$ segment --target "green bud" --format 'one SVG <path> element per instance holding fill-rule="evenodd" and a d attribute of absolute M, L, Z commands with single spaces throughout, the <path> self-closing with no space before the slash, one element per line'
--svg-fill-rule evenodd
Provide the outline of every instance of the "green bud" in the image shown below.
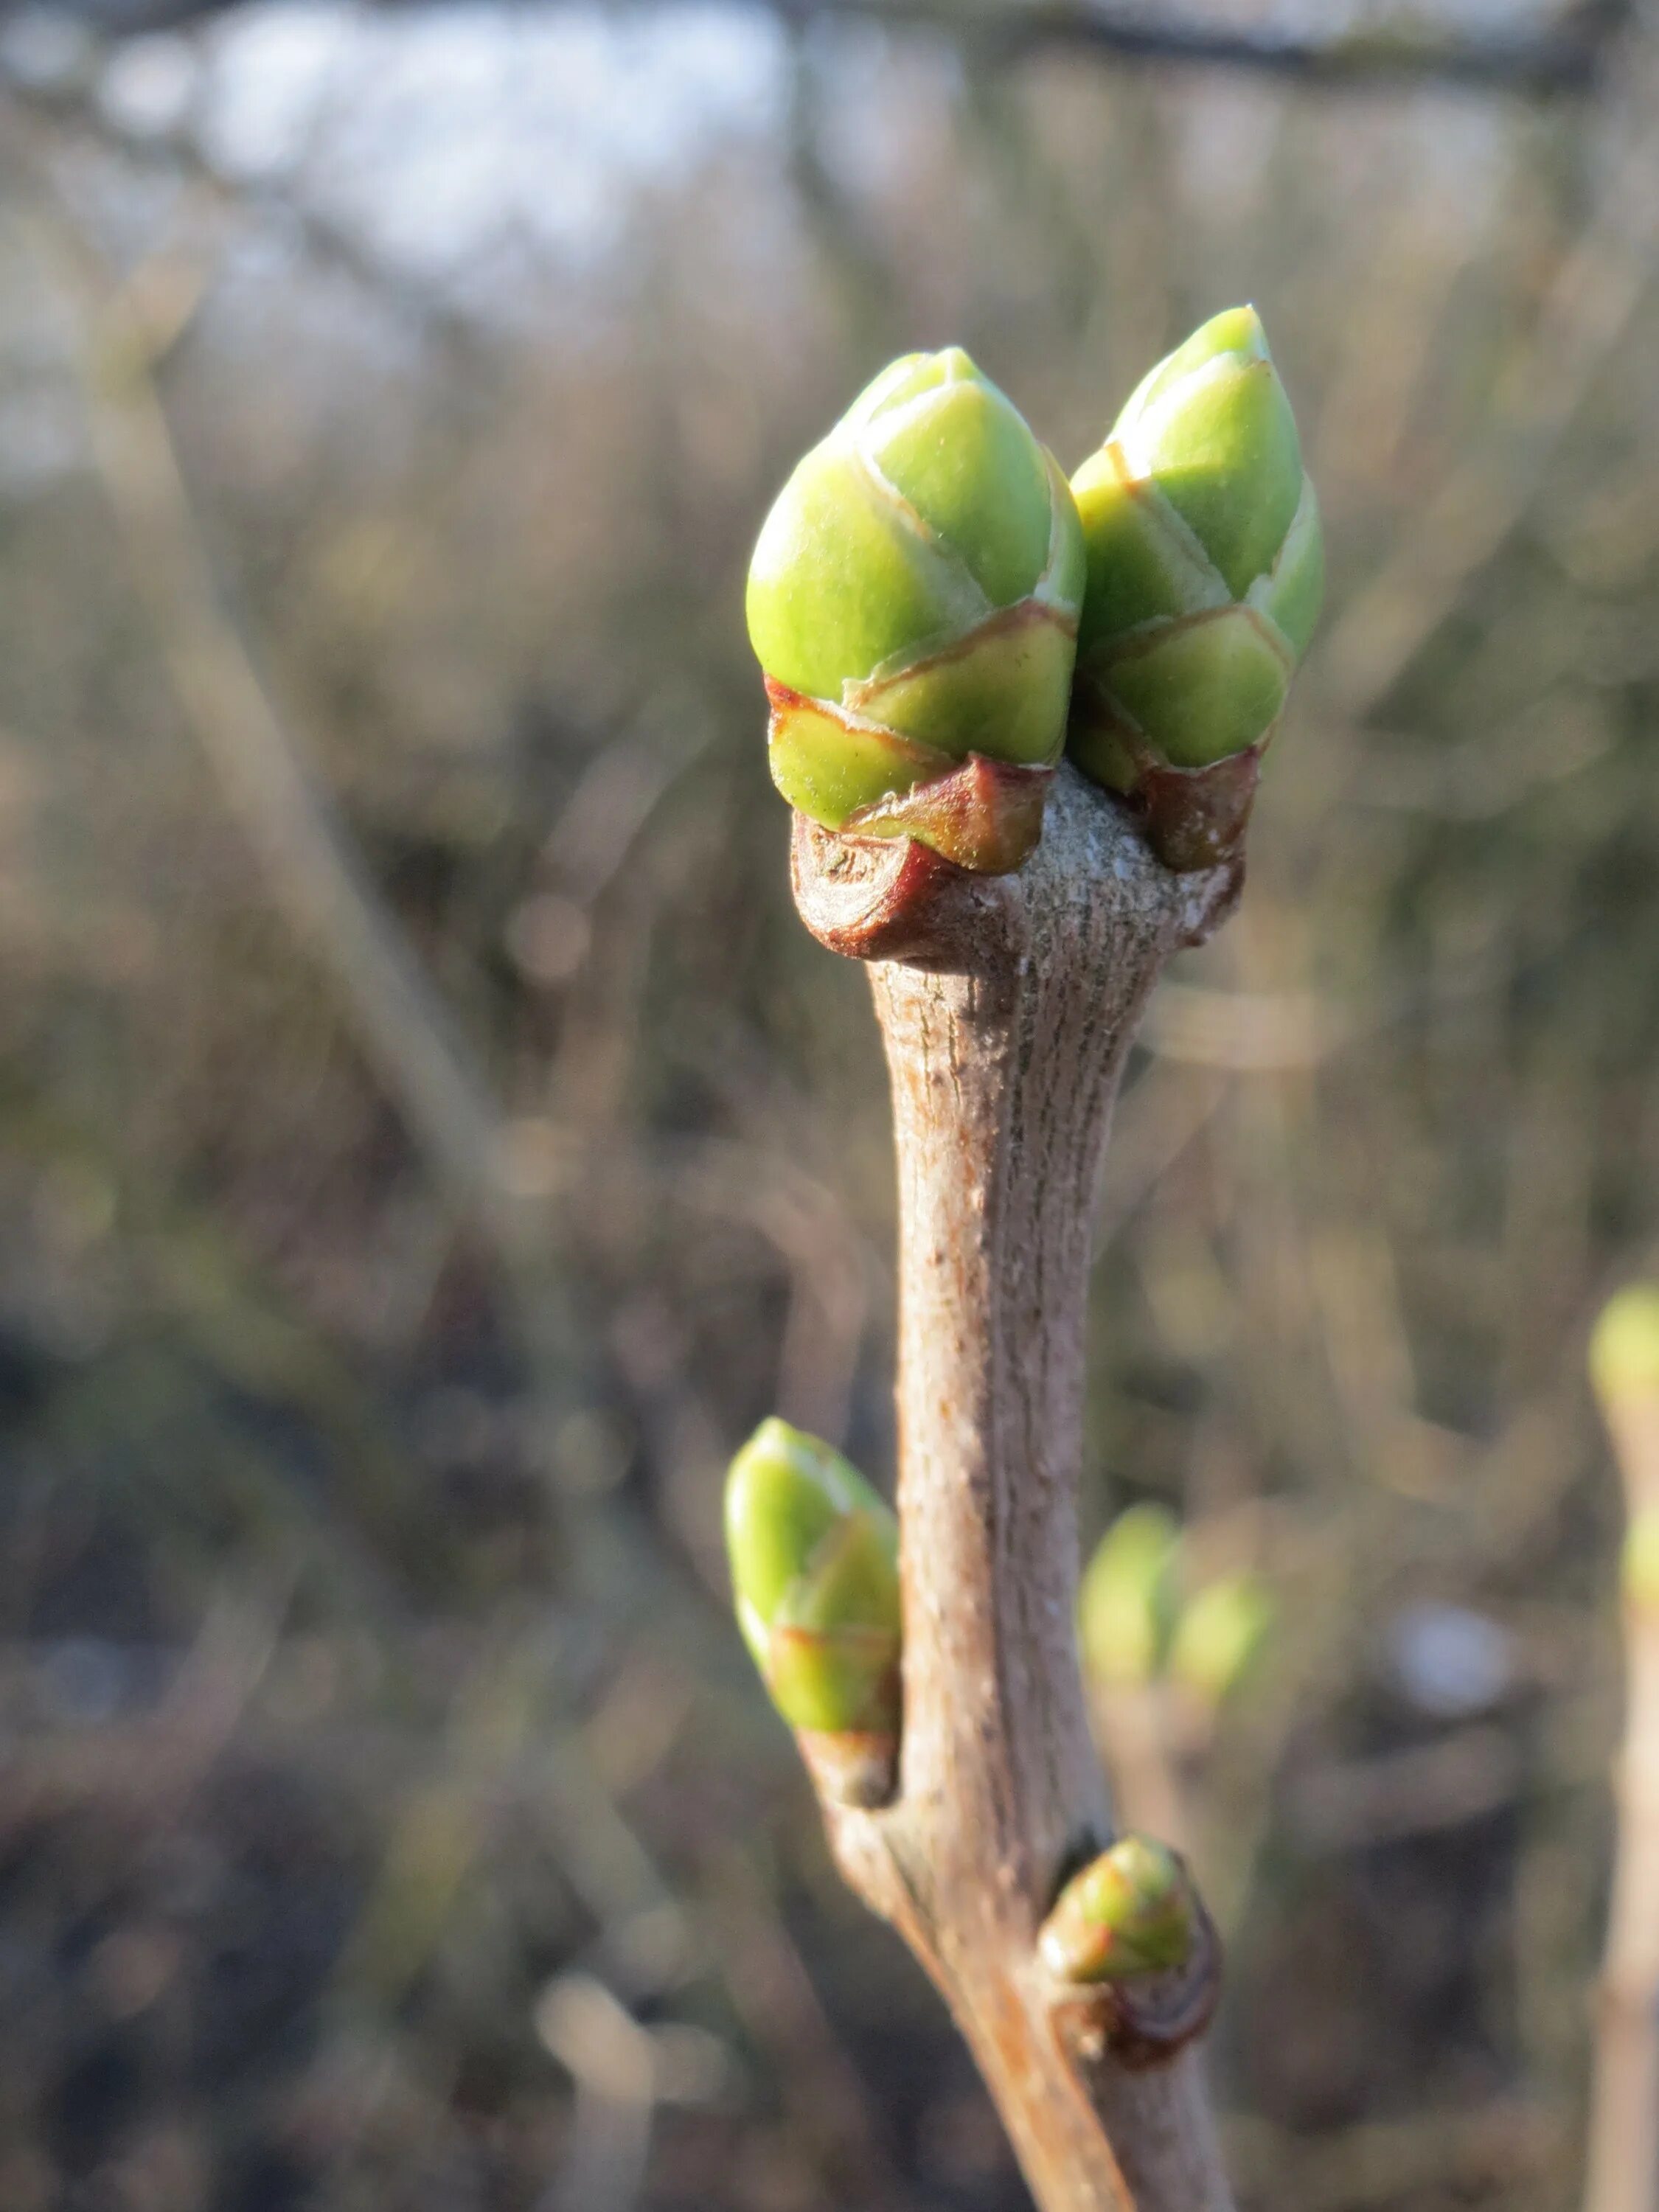
<path fill-rule="evenodd" d="M 1659 1619 L 1659 1504 L 1639 1509 L 1632 1518 L 1626 1537 L 1622 1556 L 1622 1583 L 1626 1602 L 1633 1613 Z"/>
<path fill-rule="evenodd" d="M 753 556 L 746 593 L 749 630 L 771 698 L 770 761 L 774 780 L 792 805 L 829 828 L 860 835 L 911 836 L 963 865 L 997 872 L 1018 864 L 1041 834 L 1041 795 L 1064 742 L 1085 569 L 1080 525 L 1064 477 L 1012 404 L 958 347 L 896 361 L 864 392 L 826 438 L 799 462 L 767 518 Z M 976 755 L 1017 772 L 1000 780 L 998 793 L 1024 785 L 1012 829 L 957 802 L 936 811 L 928 796 Z M 890 803 L 913 793 L 908 809 Z"/>
<path fill-rule="evenodd" d="M 1296 423 L 1255 310 L 1246 306 L 1217 315 L 1147 375 L 1124 408 L 1105 443 L 1073 477 L 1088 555 L 1069 748 L 1077 763 L 1098 781 L 1142 805 L 1153 847 L 1173 868 L 1209 866 L 1237 848 L 1247 819 L 1261 756 L 1278 723 L 1295 668 L 1310 638 L 1322 598 L 1322 539 L 1316 495 L 1304 467 Z"/>
<path fill-rule="evenodd" d="M 726 1489 L 726 1533 L 738 1623 L 778 1711 L 802 1738 L 822 1780 L 851 1802 L 868 1802 L 890 1771 L 899 1729 L 901 1625 L 896 1517 L 864 1477 L 828 1444 L 775 1418 L 765 1420 L 732 1462 Z"/>
<path fill-rule="evenodd" d="M 1260 1658 L 1271 1635 L 1277 1614 L 1273 1597 L 1257 1577 L 1246 1574 L 1218 1579 L 1199 1591 L 1186 1607 L 1176 1626 L 1170 1656 L 1170 1674 L 1212 1705 L 1218 1706 L 1238 1687 Z"/>
<path fill-rule="evenodd" d="M 1087 1673 L 1104 1686 L 1125 1687 L 1146 1684 L 1161 1672 L 1173 1623 L 1179 1529 L 1165 1509 L 1151 1504 L 1132 1507 L 1115 1520 L 1102 1539 L 1084 1576 L 1079 1595 L 1079 1632 Z"/>
<path fill-rule="evenodd" d="M 1612 1408 L 1637 1398 L 1659 1397 L 1659 1285 L 1637 1284 L 1620 1291 L 1605 1306 L 1592 1332 L 1588 1351 L 1592 1383 L 1604 1407 Z"/>
<path fill-rule="evenodd" d="M 1197 1919 L 1195 1899 L 1182 1859 L 1167 1844 L 1132 1834 L 1121 1838 L 1068 1882 L 1043 1925 L 1039 1940 L 1043 1961 L 1055 1976 L 1076 1983 L 1115 1982 L 1139 1974 L 1172 1970 L 1185 1966 L 1194 1949 Z"/>

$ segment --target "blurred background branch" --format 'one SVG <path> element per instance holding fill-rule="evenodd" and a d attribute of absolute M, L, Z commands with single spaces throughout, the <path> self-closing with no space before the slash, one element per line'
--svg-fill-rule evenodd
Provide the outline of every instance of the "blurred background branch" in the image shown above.
<path fill-rule="evenodd" d="M 25 220 L 51 277 L 69 289 L 82 331 L 77 358 L 98 460 L 128 552 L 130 574 L 153 624 L 159 649 L 225 801 L 265 870 L 274 900 L 338 987 L 360 1036 L 440 1174 L 465 1206 L 478 1207 L 507 1243 L 536 1234 L 533 1193 L 510 1191 L 501 1122 L 479 1070 L 343 839 L 325 793 L 307 770 L 214 584 L 154 375 L 155 362 L 179 338 L 206 275 L 185 259 L 161 256 L 139 265 L 118 286 L 60 205 L 41 194 Z M 14 112 L 8 121 L 15 155 L 22 119 Z"/>
<path fill-rule="evenodd" d="M 1242 915 L 1159 999 L 1120 1109 L 1095 1279 L 1085 1540 L 1138 1500 L 1171 1509 L 1200 1584 L 1250 1571 L 1279 1601 L 1271 1656 L 1179 1778 L 1200 1871 L 1228 1920 L 1233 1986 L 1215 2060 L 1245 2193 L 1282 2211 L 1562 2212 L 1582 2186 L 1589 1987 L 1604 1921 L 1620 1670 L 1607 1567 L 1619 1532 L 1579 1355 L 1604 1285 L 1659 1253 L 1658 310 L 1647 14 L 1448 1 L 1392 75 L 1379 10 L 1222 0 L 1018 41 L 763 8 L 227 9 L 130 38 L 31 9 L 0 31 L 0 2197 L 8 2212 L 522 2208 L 597 2172 L 650 2212 L 1017 2212 L 998 2133 L 930 1996 L 832 1879 L 796 1765 L 730 1630 L 717 1516 L 725 1455 L 774 1407 L 890 1467 L 891 1160 L 881 1066 L 860 982 L 798 932 L 740 612 L 747 550 L 780 473 L 892 353 L 961 340 L 1073 463 L 1155 356 L 1212 307 L 1255 297 L 1297 403 L 1330 520 L 1333 616 L 1263 784 Z M 1165 66 L 1109 43 L 1122 25 L 1168 45 L 1342 51 L 1363 99 L 1334 96 L 1307 67 Z M 1437 51 L 1577 53 L 1566 99 L 1474 96 L 1528 72 L 1440 74 Z"/>
<path fill-rule="evenodd" d="M 1431 11 L 1400 7 L 1355 25 L 1312 32 L 1263 23 L 1240 27 L 1219 9 L 1208 21 L 1201 9 L 1176 16 L 1152 8 L 1064 4 L 1064 0 L 1020 0 L 1020 4 L 988 7 L 981 0 L 744 0 L 796 25 L 867 22 L 889 31 L 925 31 L 991 55 L 1012 56 L 1057 49 L 1117 61 L 1268 74 L 1329 89 L 1426 81 L 1500 92 L 1537 94 L 1586 92 L 1599 83 L 1613 40 L 1632 17 L 1632 0 L 1578 0 L 1542 28 L 1462 29 Z M 78 0 L 64 13 L 111 37 L 127 38 L 186 27 L 221 15 L 238 0 Z M 611 0 L 620 11 L 690 6 L 693 0 Z M 420 7 L 426 0 L 376 0 L 389 15 Z M 0 16 L 20 12 L 20 0 L 9 0 Z M 571 0 L 543 0 L 552 8 Z"/>

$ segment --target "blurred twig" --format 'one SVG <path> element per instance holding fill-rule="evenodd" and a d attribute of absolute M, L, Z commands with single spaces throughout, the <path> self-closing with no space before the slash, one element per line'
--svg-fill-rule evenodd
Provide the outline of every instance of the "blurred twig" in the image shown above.
<path fill-rule="evenodd" d="M 994 9 L 942 0 L 761 0 L 773 13 L 796 21 L 858 18 L 929 30 L 1008 52 L 1062 48 L 1146 63 L 1244 70 L 1328 86 L 1359 86 L 1416 79 L 1521 94 L 1585 91 L 1595 85 L 1609 36 L 1628 13 L 1627 0 L 1583 0 L 1555 25 L 1534 32 L 1458 34 L 1449 25 L 1402 9 L 1397 19 L 1320 37 L 1260 24 L 1248 27 L 1219 20 L 1172 21 L 1143 8 L 1029 3 Z M 118 36 L 183 27 L 228 11 L 228 0 L 81 0 L 80 13 L 97 27 Z M 389 12 L 405 11 L 422 0 L 382 0 Z"/>
<path fill-rule="evenodd" d="M 577 2090 L 571 2136 L 556 2177 L 538 2203 L 538 2212 L 628 2212 L 639 2201 L 649 2156 L 656 2093 L 656 2064 L 652 2039 L 604 1984 L 590 1976 L 567 1973 L 550 1984 L 538 2007 L 538 2027 L 548 2048 L 570 2072 Z"/>
<path fill-rule="evenodd" d="M 215 160 L 191 123 L 165 131 L 131 129 L 92 97 L 85 79 L 66 86 L 36 87 L 0 67 L 0 81 L 10 99 L 83 148 L 101 149 L 143 174 L 176 177 L 217 207 L 297 236 L 306 253 L 319 269 L 344 279 L 411 330 L 435 339 L 443 349 L 445 368 L 471 378 L 495 365 L 477 325 L 468 316 L 365 246 L 347 225 L 335 222 L 280 177 L 229 173 Z"/>
<path fill-rule="evenodd" d="M 480 1068 L 354 855 L 331 803 L 306 764 L 217 589 L 151 366 L 156 343 L 141 281 L 116 285 L 84 232 L 70 220 L 40 164 L 18 162 L 28 191 L 28 210 L 16 218 L 76 309 L 81 338 L 76 357 L 95 456 L 128 551 L 131 580 L 153 625 L 178 698 L 223 796 L 264 869 L 274 898 L 337 987 L 361 1041 L 434 1166 L 463 1200 L 480 1209 L 507 1251 L 523 1247 L 534 1194 L 513 1191 L 501 1121 Z M 23 125 L 14 108 L 7 128 Z"/>
<path fill-rule="evenodd" d="M 220 1588 L 163 1698 L 150 1714 L 109 1730 L 88 1728 L 52 1741 L 12 1746 L 0 1763 L 0 1841 L 78 1801 L 92 1799 L 118 1809 L 143 1808 L 158 1817 L 177 1820 L 185 1804 L 231 1743 L 240 1740 L 248 1707 L 275 1654 L 294 1585 L 289 1563 L 285 1561 L 263 1588 L 242 1593 Z"/>
<path fill-rule="evenodd" d="M 842 2199 L 872 2212 L 909 2212 L 913 2201 L 891 2166 L 865 2084 L 841 2043 L 790 1933 L 750 1854 L 734 1844 L 708 1866 L 706 1924 L 735 2002 L 757 2045 L 778 2052 L 788 2060 L 781 2077 L 792 2104 L 791 2118 L 815 2158 L 848 2193 Z"/>
<path fill-rule="evenodd" d="M 1376 708 L 1458 604 L 1472 579 L 1523 519 L 1562 439 L 1604 363 L 1628 327 L 1650 283 L 1659 248 L 1659 141 L 1651 126 L 1659 60 L 1643 51 L 1625 100 L 1620 134 L 1594 213 L 1555 276 L 1528 343 L 1512 361 L 1496 396 L 1490 428 L 1419 510 L 1380 571 L 1349 599 L 1326 639 L 1322 662 L 1344 712 L 1359 720 Z"/>

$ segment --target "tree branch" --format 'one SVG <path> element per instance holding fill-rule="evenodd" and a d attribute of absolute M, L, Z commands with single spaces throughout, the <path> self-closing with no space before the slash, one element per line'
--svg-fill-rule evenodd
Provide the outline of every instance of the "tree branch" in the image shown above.
<path fill-rule="evenodd" d="M 1243 70 L 1331 88 L 1356 88 L 1418 81 L 1527 94 L 1594 90 L 1611 38 L 1632 14 L 1629 0 L 1582 0 L 1555 25 L 1540 31 L 1461 36 L 1402 8 L 1399 21 L 1321 37 L 1218 21 L 1171 21 L 1142 7 L 1075 4 L 1075 0 L 1024 0 L 1024 4 L 988 7 L 962 0 L 750 0 L 775 15 L 797 22 L 862 21 L 939 34 L 1003 55 L 1060 49 L 1146 64 Z M 236 0 L 81 0 L 72 12 L 104 33 L 118 38 L 179 27 L 228 12 Z M 422 0 L 380 0 L 389 12 L 422 4 Z M 0 21 L 21 9 L 22 0 L 3 0 Z"/>
<path fill-rule="evenodd" d="M 832 948 L 867 957 L 891 1075 L 900 1198 L 899 1498 L 904 1613 L 904 1733 L 898 1796 L 875 1814 L 824 1807 L 839 1863 L 861 1896 L 900 1929 L 947 2000 L 985 2075 L 1044 2212 L 1225 2212 L 1231 2202 L 1192 2052 L 1147 2065 L 1200 2027 L 1213 1994 L 1214 1948 L 1135 1998 L 1055 1984 L 1038 1959 L 1037 1934 L 1064 1878 L 1109 1840 L 1109 1809 L 1087 1721 L 1073 1635 L 1086 1295 L 1093 1194 L 1116 1086 L 1139 1016 L 1167 957 L 1206 935 L 1231 906 L 1237 884 L 1224 870 L 1175 877 L 1154 860 L 1124 811 L 1065 765 L 1056 774 L 1042 843 L 1018 875 L 968 877 L 914 846 L 844 842 L 797 817 L 794 888 L 806 925 Z"/>
<path fill-rule="evenodd" d="M 1629 10 L 1623 0 L 1591 0 L 1548 30 L 1464 37 L 1402 12 L 1400 22 L 1321 37 L 1231 23 L 1172 21 L 1142 8 L 1074 4 L 1074 0 L 1023 0 L 1023 4 L 986 6 L 965 0 L 750 0 L 793 22 L 874 21 L 895 29 L 931 32 L 1003 58 L 1052 51 L 1079 52 L 1133 64 L 1246 71 L 1334 89 L 1356 89 L 1422 81 L 1510 94 L 1584 93 L 1596 88 L 1607 46 Z"/>

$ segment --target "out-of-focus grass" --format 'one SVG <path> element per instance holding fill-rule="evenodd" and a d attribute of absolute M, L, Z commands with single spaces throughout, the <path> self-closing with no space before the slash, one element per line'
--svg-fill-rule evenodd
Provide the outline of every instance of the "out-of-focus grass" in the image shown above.
<path fill-rule="evenodd" d="M 1212 1572 L 1249 1564 L 1279 1590 L 1282 1632 L 1202 1771 L 1194 1826 L 1233 1946 L 1217 2068 L 1246 2197 L 1286 2208 L 1560 2206 L 1573 2194 L 1587 2009 L 1607 1857 L 1613 1492 L 1579 1379 L 1583 1327 L 1605 1285 L 1651 1255 L 1659 1179 L 1655 249 L 1659 192 L 1622 98 L 1545 113 L 1425 93 L 1357 102 L 1034 63 L 994 77 L 865 33 L 794 51 L 787 113 L 624 204 L 601 264 L 522 254 L 511 316 L 430 292 L 315 218 L 307 164 L 255 191 L 215 185 L 181 143 L 129 143 L 93 100 L 9 106 L 0 263 L 0 2203 L 10 2207 L 530 2206 L 696 2208 L 1012 2208 L 1020 2193 L 964 2059 L 897 1948 L 844 1897 L 726 1615 L 715 1506 L 726 1452 L 774 1407 L 890 1467 L 890 1204 L 883 1078 L 860 977 L 798 930 L 739 612 L 747 545 L 781 473 L 871 369 L 907 345 L 965 342 L 1073 462 L 1150 358 L 1203 311 L 1254 296 L 1296 396 L 1330 518 L 1334 609 L 1265 782 L 1243 914 L 1164 988 L 1118 1117 L 1097 1285 L 1086 1534 L 1132 1497 L 1175 1504 Z M 343 945 L 362 927 L 416 963 L 406 1001 Z M 309 770 L 273 838 L 261 744 Z M 305 903 L 319 852 L 346 858 L 321 911 Z"/>

